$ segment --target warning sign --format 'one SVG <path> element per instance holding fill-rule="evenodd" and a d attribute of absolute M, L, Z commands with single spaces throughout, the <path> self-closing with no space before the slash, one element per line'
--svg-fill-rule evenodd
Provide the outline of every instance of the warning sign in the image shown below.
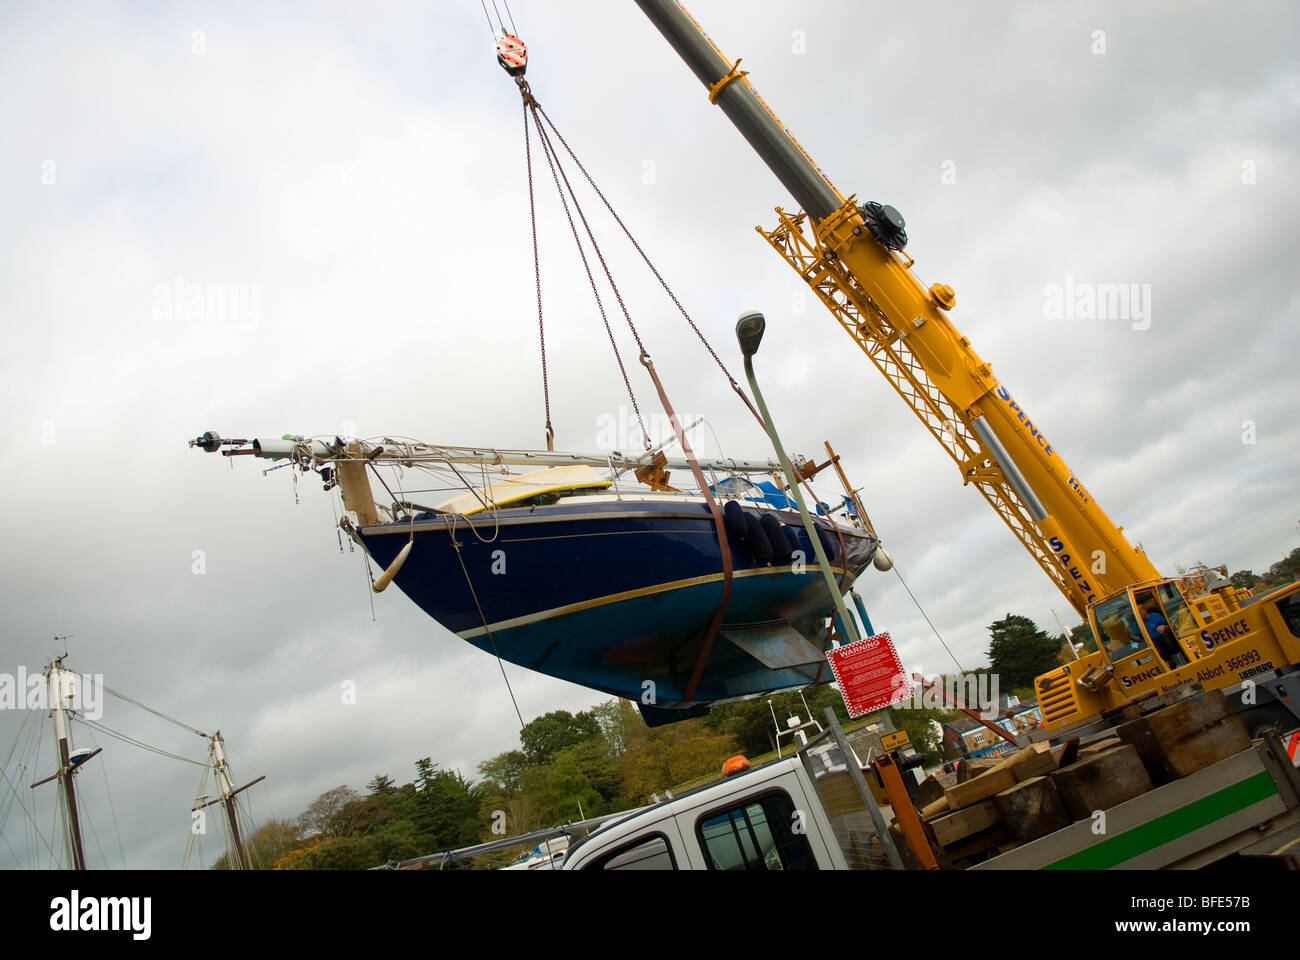
<path fill-rule="evenodd" d="M 827 656 L 850 716 L 857 717 L 874 712 L 910 696 L 913 686 L 906 676 L 888 633 L 881 633 L 828 652 Z"/>

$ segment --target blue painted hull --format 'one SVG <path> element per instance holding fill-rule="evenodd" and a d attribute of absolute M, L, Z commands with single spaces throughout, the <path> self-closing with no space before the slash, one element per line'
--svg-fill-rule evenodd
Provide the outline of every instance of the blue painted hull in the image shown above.
<path fill-rule="evenodd" d="M 683 706 L 686 690 L 722 592 L 722 564 L 716 532 L 708 507 L 697 501 L 573 498 L 556 505 L 501 510 L 472 518 L 424 515 L 427 519 L 366 527 L 359 531 L 364 546 L 383 569 L 412 538 L 412 550 L 393 582 L 441 625 L 484 650 L 530 669 L 636 701 L 651 690 L 659 707 Z M 743 542 L 729 543 L 734 577 L 722 629 L 792 624 L 821 651 L 825 639 L 821 621 L 832 612 L 832 600 L 796 512 L 775 511 L 805 559 L 803 569 L 759 563 Z M 717 638 L 691 703 L 732 699 L 831 679 L 829 666 L 822 662 L 770 668 L 736 643 Z M 870 562 L 876 543 L 867 535 L 821 522 L 832 563 L 845 589 Z"/>

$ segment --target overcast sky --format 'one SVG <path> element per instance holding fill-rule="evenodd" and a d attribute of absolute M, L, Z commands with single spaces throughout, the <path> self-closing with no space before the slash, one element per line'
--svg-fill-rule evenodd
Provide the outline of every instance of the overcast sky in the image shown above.
<path fill-rule="evenodd" d="M 238 780 L 268 777 L 249 793 L 255 818 L 294 817 L 323 790 L 385 774 L 405 783 L 422 756 L 472 777 L 479 761 L 517 745 L 518 725 L 496 662 L 441 629 L 397 590 L 369 599 L 361 554 L 340 550 L 329 497 L 249 459 L 228 462 L 185 447 L 197 433 L 410 435 L 441 443 L 543 447 L 540 379 L 519 94 L 498 66 L 478 0 L 368 4 L 5 4 L 0 7 L 0 398 L 10 427 L 0 438 L 9 537 L 0 566 L 0 672 L 33 671 L 66 648 L 69 665 L 204 731 L 223 730 Z M 1295 53 L 1300 17 L 1288 3 L 806 3 L 695 1 L 689 7 L 844 192 L 893 204 L 906 216 L 918 276 L 956 288 L 954 319 L 1108 513 L 1165 573 L 1196 561 L 1260 570 L 1300 543 L 1296 256 L 1300 227 L 1300 82 Z M 814 457 L 830 439 L 909 585 L 964 668 L 986 664 L 989 622 L 1016 611 L 1055 631 L 1054 609 L 1072 624 L 1067 604 L 866 359 L 753 229 L 793 203 L 633 3 L 514 2 L 534 92 L 734 373 L 741 367 L 731 327 L 742 309 L 764 310 L 769 328 L 756 368 L 788 449 Z M 76 742 L 107 748 L 81 781 L 92 866 L 179 867 L 201 771 L 80 728 Z M 628 402 L 549 186 L 538 179 L 556 447 L 589 451 Z M 607 230 L 611 261 L 679 413 L 709 419 L 695 441 L 701 455 L 768 457 L 761 434 L 654 282 Z M 953 664 L 894 575 L 868 571 L 858 583 L 877 629 L 890 631 L 907 666 L 937 673 Z M 1050 289 L 1136 283 L 1147 316 L 1086 319 L 1053 315 Z M 603 696 L 507 665 L 524 717 L 596 704 Z M 101 722 L 152 744 L 201 760 L 203 740 L 112 699 Z M 20 810 L 5 826 L 0 865 L 43 863 Z M 193 312 L 185 298 L 228 286 L 241 298 Z M 0 750 L 16 739 L 22 711 L 0 711 Z M 44 834 L 53 822 L 53 786 L 34 791 Z M 48 733 L 27 784 L 53 771 Z M 642 409 L 654 410 L 651 384 L 630 368 Z"/>

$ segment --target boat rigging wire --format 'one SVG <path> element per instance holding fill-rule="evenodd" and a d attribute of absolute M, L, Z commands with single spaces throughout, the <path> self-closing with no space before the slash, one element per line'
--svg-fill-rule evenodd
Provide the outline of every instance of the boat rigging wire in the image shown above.
<path fill-rule="evenodd" d="M 82 717 L 74 713 L 68 715 L 75 721 L 135 746 L 175 760 L 196 765 L 203 766 L 204 762 L 195 760 L 175 754 L 158 747 L 146 743 L 114 730 L 97 721 Z"/>
<path fill-rule="evenodd" d="M 36 711 L 28 711 L 23 720 L 19 732 L 0 772 L 10 792 L 10 799 L 0 813 L 0 836 L 15 800 L 27 818 L 29 830 L 26 836 L 29 848 L 36 847 L 31 841 L 34 834 L 50 853 L 52 860 L 56 856 L 52 846 L 42 831 L 33 814 L 24 801 L 18 785 L 11 781 L 6 771 L 10 760 L 21 742 L 28 722 L 36 715 Z M 19 755 L 20 759 L 19 769 L 15 771 L 15 780 L 21 782 L 30 766 L 30 758 L 38 754 L 44 728 L 38 721 L 26 735 L 29 742 L 35 735 L 36 743 L 22 750 Z M 14 855 L 16 863 L 19 859 L 6 837 L 5 842 Z"/>
<path fill-rule="evenodd" d="M 534 110 L 532 119 L 538 131 L 543 153 L 547 160 L 553 181 L 610 342 L 642 435 L 645 448 L 649 449 L 652 443 L 645 425 L 602 300 L 585 251 L 575 224 L 560 178 L 568 185 L 568 179 L 559 163 L 540 120 Z M 644 352 L 644 348 L 619 294 L 577 199 L 574 194 L 574 203 L 595 252 L 598 256 L 630 327 L 639 348 Z M 525 112 L 538 106 L 530 91 L 527 81 L 519 77 L 515 79 L 523 95 Z"/>
<path fill-rule="evenodd" d="M 160 712 L 126 695 L 112 689 L 101 682 L 95 681 L 93 677 L 86 678 L 96 683 L 106 692 L 120 699 L 193 733 L 202 738 L 207 739 L 208 735 L 199 729 Z"/>
<path fill-rule="evenodd" d="M 910 589 L 899 571 L 896 559 L 892 568 L 901 583 L 918 610 L 931 628 L 935 636 L 956 665 L 959 672 L 965 672 L 951 650 L 941 636 L 925 611 Z"/>
<path fill-rule="evenodd" d="M 522 714 L 508 677 L 504 669 L 504 664 L 496 647 L 495 642 L 470 577 L 462 556 L 459 542 L 454 538 L 454 522 L 450 539 L 480 618 L 484 626 L 484 630 L 500 669 L 521 726 L 521 730 L 526 727 Z"/>
<path fill-rule="evenodd" d="M 120 831 L 120 827 L 112 797 L 107 774 L 107 764 L 101 762 L 97 764 L 104 781 L 105 791 L 109 806 L 114 827 L 114 831 L 117 838 L 123 869 L 127 869 Z M 92 735 L 91 740 L 95 747 L 99 747 L 98 743 Z M 107 856 L 104 863 L 107 864 Z"/>
<path fill-rule="evenodd" d="M 559 139 L 560 145 L 564 147 L 564 152 L 568 154 L 574 165 L 586 180 L 591 188 L 601 201 L 616 223 L 623 232 L 624 237 L 628 237 L 628 242 L 632 244 L 633 248 L 641 255 L 641 258 L 659 283 L 673 304 L 685 319 L 688 324 L 708 352 L 723 373 L 732 388 L 745 404 L 758 420 L 761 424 L 763 419 L 749 402 L 749 398 L 736 382 L 736 377 L 731 376 L 731 371 L 728 371 L 727 366 L 712 345 L 698 327 L 684 306 L 681 306 L 681 300 L 677 299 L 677 294 L 673 293 L 672 288 L 668 286 L 668 281 L 664 280 L 663 276 L 651 261 L 645 250 L 642 250 L 641 246 L 623 221 L 623 217 L 619 216 L 612 205 L 604 195 L 593 179 L 577 156 L 572 147 L 569 147 L 568 141 L 555 125 L 542 106 L 534 101 L 537 106 L 537 113 L 541 114 L 542 118 L 555 134 L 555 139 Z"/>
<path fill-rule="evenodd" d="M 528 182 L 530 217 L 532 236 L 537 304 L 545 415 L 545 432 L 548 451 L 553 451 L 554 433 L 551 418 L 546 352 L 540 272 L 539 246 L 537 231 L 534 182 L 532 169 L 531 140 L 529 124 L 528 102 L 525 98 L 523 112 L 527 176 Z"/>

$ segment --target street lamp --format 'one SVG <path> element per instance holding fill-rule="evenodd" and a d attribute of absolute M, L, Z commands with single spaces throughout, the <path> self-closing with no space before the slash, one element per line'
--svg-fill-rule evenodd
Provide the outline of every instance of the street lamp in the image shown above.
<path fill-rule="evenodd" d="M 785 452 L 756 380 L 752 360 L 761 342 L 765 329 L 765 318 L 760 312 L 747 312 L 740 317 L 736 325 L 736 334 L 744 359 L 745 372 L 766 429 L 775 449 L 787 483 L 800 513 L 804 527 L 811 541 L 818 563 L 825 578 L 841 623 L 851 643 L 859 639 L 855 623 L 849 614 L 817 531 L 800 491 L 793 468 Z"/>

